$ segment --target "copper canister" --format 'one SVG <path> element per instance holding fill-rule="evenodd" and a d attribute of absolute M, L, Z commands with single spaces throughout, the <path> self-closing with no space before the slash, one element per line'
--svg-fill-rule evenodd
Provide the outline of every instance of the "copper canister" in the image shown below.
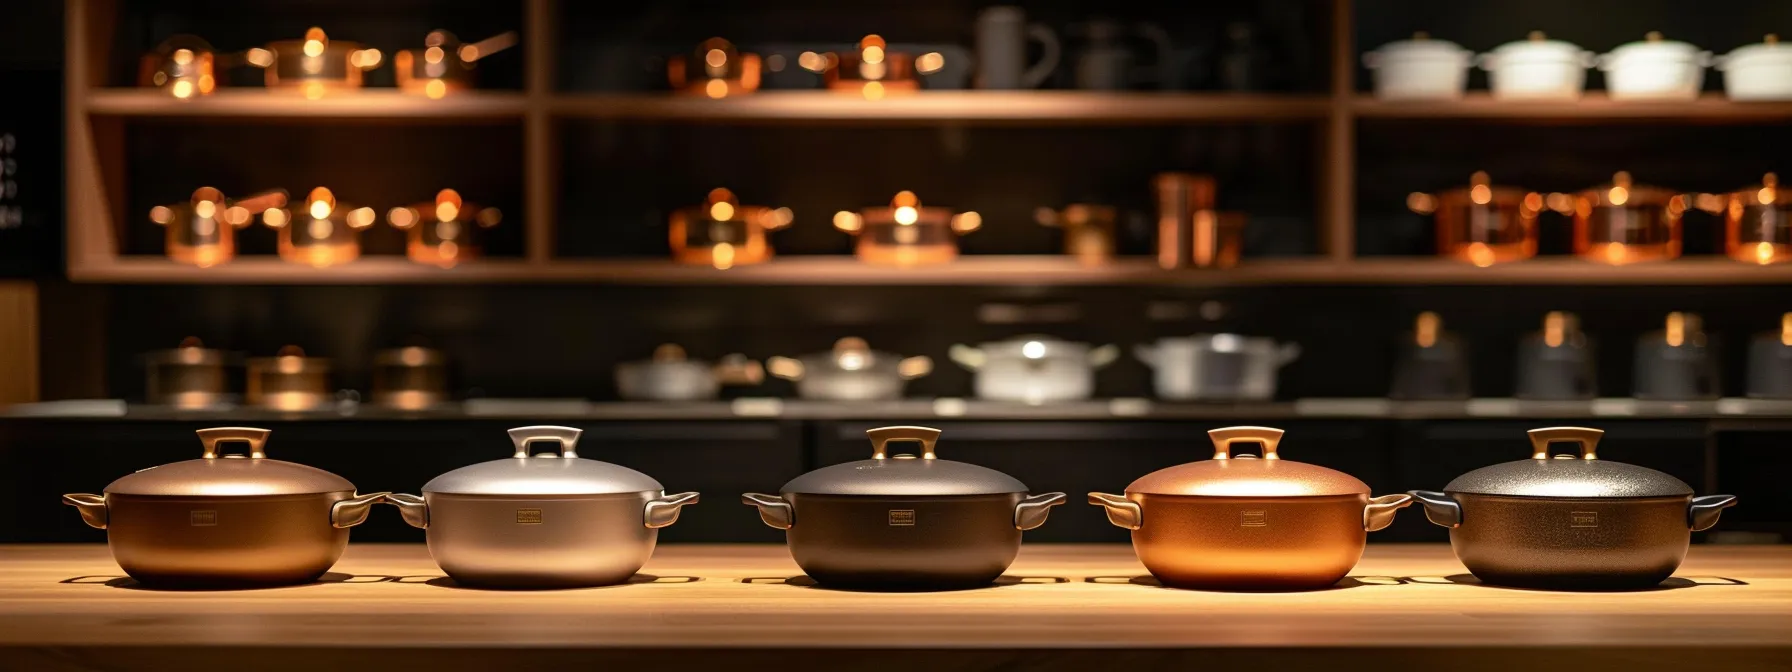
<path fill-rule="evenodd" d="M 360 89 L 363 82 L 363 72 L 377 67 L 382 58 L 380 50 L 362 47 L 359 43 L 329 39 L 321 28 L 311 27 L 302 39 L 271 42 L 264 48 L 250 49 L 245 57 L 250 64 L 265 69 L 265 82 L 268 89 L 297 92 L 308 98 L 316 99 L 335 91 Z"/>
<path fill-rule="evenodd" d="M 306 356 L 301 348 L 289 345 L 282 348 L 274 357 L 252 358 L 247 361 L 247 384 L 245 390 L 246 404 L 282 411 L 307 411 L 325 408 L 332 402 L 329 383 L 330 362 L 326 359 Z"/>
<path fill-rule="evenodd" d="M 338 202 L 333 193 L 325 187 L 317 187 L 309 193 L 299 207 L 291 211 L 281 208 L 271 208 L 263 213 L 263 221 L 269 227 L 279 231 L 277 250 L 280 257 L 287 262 L 321 268 L 354 261 L 361 255 L 359 234 L 376 220 L 373 209 Z"/>
<path fill-rule="evenodd" d="M 767 237 L 767 232 L 785 227 L 793 220 L 790 208 L 742 205 L 731 190 L 719 188 L 710 191 L 703 204 L 675 210 L 669 218 L 669 241 L 673 258 L 680 263 L 706 265 L 721 269 L 765 262 L 773 256 L 773 249 Z"/>
<path fill-rule="evenodd" d="M 1415 193 L 1408 196 L 1408 206 L 1414 213 L 1434 215 L 1438 255 L 1484 267 L 1495 264 L 1528 259 L 1536 256 L 1538 245 L 1537 220 L 1545 204 L 1541 194 L 1514 187 L 1493 185 L 1487 172 L 1475 172 L 1468 186 L 1450 189 L 1435 195 Z"/>
<path fill-rule="evenodd" d="M 1076 259 L 1082 264 L 1092 266 L 1105 264 L 1111 260 L 1115 253 L 1115 234 L 1117 211 L 1113 206 L 1079 203 L 1073 203 L 1060 210 L 1042 207 L 1035 210 L 1035 218 L 1041 225 L 1061 229 L 1064 236 L 1063 253 Z"/>
<path fill-rule="evenodd" d="M 437 99 L 452 93 L 471 88 L 474 82 L 475 64 L 478 60 L 513 46 L 517 40 L 516 32 L 506 32 L 475 43 L 463 43 L 451 32 L 438 29 L 427 33 L 424 47 L 401 50 L 394 55 L 394 67 L 396 82 L 400 90 Z"/>
<path fill-rule="evenodd" d="M 860 260 L 874 264 L 908 266 L 950 262 L 958 256 L 958 236 L 975 230 L 981 226 L 981 216 L 972 210 L 957 214 L 949 207 L 925 207 L 912 191 L 901 191 L 893 198 L 889 207 L 865 208 L 856 213 L 845 211 L 835 213 L 834 224 L 839 230 L 857 235 L 855 254 Z"/>
<path fill-rule="evenodd" d="M 671 57 L 668 62 L 668 79 L 674 91 L 717 99 L 754 92 L 760 86 L 762 62 L 759 55 L 739 51 L 730 41 L 717 37 L 703 41 L 691 54 Z"/>
<path fill-rule="evenodd" d="M 379 351 L 374 357 L 371 402 L 375 405 L 406 410 L 421 410 L 448 402 L 446 356 L 441 351 L 424 347 L 411 346 Z"/>
<path fill-rule="evenodd" d="M 1159 265 L 1164 268 L 1224 268 L 1235 266 L 1241 257 L 1243 228 L 1245 219 L 1242 213 L 1222 212 L 1215 210 L 1215 183 L 1213 177 L 1184 173 L 1161 173 L 1154 178 L 1153 184 L 1158 204 L 1158 228 L 1157 251 Z"/>
<path fill-rule="evenodd" d="M 1567 198 L 1557 198 L 1555 206 L 1569 205 L 1574 222 L 1574 253 L 1587 260 L 1615 265 L 1676 259 L 1680 256 L 1682 248 L 1682 217 L 1690 205 L 1687 197 L 1667 189 L 1634 184 L 1628 172 L 1618 172 L 1611 183 L 1582 191 Z"/>
<path fill-rule="evenodd" d="M 163 42 L 153 51 L 141 59 L 138 85 L 145 87 L 160 88 L 179 100 L 212 94 L 220 83 L 217 77 L 219 56 L 207 41 L 192 35 L 176 35 Z"/>
<path fill-rule="evenodd" d="M 464 202 L 459 193 L 452 189 L 444 189 L 439 192 L 433 202 L 391 209 L 386 219 L 394 228 L 407 232 L 406 256 L 417 263 L 449 268 L 478 258 L 483 250 L 479 240 L 480 233 L 499 224 L 503 215 L 497 208 L 488 208 Z"/>
<path fill-rule="evenodd" d="M 234 202 L 229 200 L 216 188 L 202 187 L 193 192 L 188 202 L 153 207 L 149 214 L 151 220 L 165 228 L 165 253 L 171 260 L 204 268 L 228 262 L 236 255 L 235 231 L 250 224 L 254 216 L 268 209 L 283 206 L 287 197 L 284 191 L 271 191 Z"/>
<path fill-rule="evenodd" d="M 1723 195 L 1719 199 L 1726 222 L 1726 253 L 1733 259 L 1747 263 L 1766 265 L 1792 260 L 1792 203 L 1788 199 L 1792 194 L 1782 195 L 1775 174 L 1769 173 L 1763 177 L 1762 183 Z"/>
<path fill-rule="evenodd" d="M 915 92 L 921 87 L 918 75 L 935 72 L 944 66 L 944 56 L 938 53 L 924 54 L 918 58 L 911 53 L 890 51 L 887 42 L 878 35 L 866 35 L 851 51 L 822 54 L 804 53 L 799 59 L 799 66 L 811 71 L 823 74 L 826 86 L 831 90 L 860 94 L 869 99 L 878 99 L 889 93 Z"/>
<path fill-rule="evenodd" d="M 226 355 L 222 351 L 205 347 L 198 337 L 187 337 L 176 348 L 149 353 L 146 358 L 147 376 L 146 397 L 147 403 L 185 409 L 215 408 L 229 403 L 225 373 Z"/>

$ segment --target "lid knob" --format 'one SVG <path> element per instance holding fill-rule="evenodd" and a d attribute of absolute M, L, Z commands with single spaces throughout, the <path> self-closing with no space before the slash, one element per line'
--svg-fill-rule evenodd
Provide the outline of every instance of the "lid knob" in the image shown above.
<path fill-rule="evenodd" d="M 888 444 L 892 441 L 916 441 L 920 443 L 923 451 L 921 458 L 927 460 L 936 459 L 936 442 L 942 432 L 938 429 L 918 426 L 891 426 L 867 430 L 866 434 L 870 439 L 874 448 L 872 459 L 888 459 Z"/>
<path fill-rule="evenodd" d="M 1569 442 L 1578 444 L 1580 449 L 1580 458 L 1584 460 L 1597 460 L 1596 447 L 1604 432 L 1598 429 L 1578 427 L 1550 427 L 1530 430 L 1527 432 L 1533 447 L 1532 460 L 1550 460 L 1549 445 L 1555 442 Z"/>
<path fill-rule="evenodd" d="M 1545 315 L 1543 330 L 1545 344 L 1549 347 L 1560 347 L 1566 343 L 1570 337 L 1578 332 L 1578 317 L 1572 313 L 1561 311 L 1551 311 Z"/>
<path fill-rule="evenodd" d="M 1777 34 L 1771 34 L 1771 33 L 1764 36 L 1764 43 L 1768 45 L 1777 45 L 1779 39 Z"/>
<path fill-rule="evenodd" d="M 1414 31 L 1412 38 L 1415 41 L 1421 41 L 1430 39 L 1429 33 L 1425 31 Z"/>
<path fill-rule="evenodd" d="M 571 459 L 579 458 L 575 448 L 583 431 L 576 428 L 560 426 L 526 426 L 508 430 L 508 434 L 512 438 L 515 450 L 512 458 L 531 458 L 530 444 L 536 442 L 552 442 L 558 445 L 558 454 L 544 454 L 543 457 Z"/>
<path fill-rule="evenodd" d="M 1215 447 L 1214 460 L 1225 460 L 1232 459 L 1232 444 L 1242 442 L 1259 443 L 1263 446 L 1262 458 L 1266 460 L 1280 459 L 1277 449 L 1280 440 L 1285 432 L 1281 429 L 1257 426 L 1236 426 L 1210 430 L 1208 434 Z"/>
<path fill-rule="evenodd" d="M 1649 31 L 1645 36 L 1645 40 L 1651 42 L 1658 42 L 1663 40 L 1663 34 L 1658 31 Z"/>
<path fill-rule="evenodd" d="M 1536 42 L 1546 41 L 1546 36 L 1544 32 L 1539 30 L 1533 30 L 1528 33 L 1527 38 L 1529 41 Z"/>
<path fill-rule="evenodd" d="M 652 357 L 652 361 L 657 362 L 674 362 L 685 361 L 687 357 L 686 351 L 680 346 L 676 344 L 668 343 L 658 346 L 653 352 Z"/>
<path fill-rule="evenodd" d="M 265 443 L 272 430 L 246 427 L 219 427 L 197 430 L 196 433 L 204 446 L 203 459 L 217 459 L 221 457 L 239 457 L 241 456 L 220 455 L 218 447 L 221 442 L 242 441 L 248 444 L 249 450 L 247 457 L 251 459 L 266 459 Z"/>
<path fill-rule="evenodd" d="M 1434 347 L 1437 343 L 1442 324 L 1440 316 L 1436 313 L 1431 311 L 1423 311 L 1417 317 L 1415 323 L 1415 344 L 1422 348 Z"/>

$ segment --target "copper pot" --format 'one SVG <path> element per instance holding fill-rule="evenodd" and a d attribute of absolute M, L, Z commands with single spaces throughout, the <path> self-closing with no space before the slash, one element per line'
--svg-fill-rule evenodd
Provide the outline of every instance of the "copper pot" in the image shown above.
<path fill-rule="evenodd" d="M 163 89 L 177 99 L 188 99 L 213 93 L 220 84 L 217 73 L 226 62 L 205 39 L 184 34 L 171 37 L 140 59 L 139 86 Z"/>
<path fill-rule="evenodd" d="M 382 57 L 378 49 L 364 48 L 359 43 L 329 39 L 321 28 L 313 27 L 308 29 L 303 39 L 275 41 L 262 48 L 250 49 L 245 58 L 250 64 L 265 69 L 265 84 L 270 90 L 294 91 L 314 100 L 334 91 L 357 90 L 362 87 L 364 71 L 378 67 Z"/>
<path fill-rule="evenodd" d="M 205 268 L 232 261 L 236 254 L 235 231 L 252 223 L 254 216 L 272 208 L 279 208 L 286 204 L 287 194 L 283 191 L 270 191 L 237 201 L 228 200 L 217 188 L 201 187 L 193 192 L 188 202 L 153 207 L 149 214 L 150 220 L 165 228 L 165 254 L 173 261 Z"/>
<path fill-rule="evenodd" d="M 1209 431 L 1216 450 L 1212 459 L 1160 469 L 1131 483 L 1123 496 L 1090 492 L 1089 503 L 1104 507 L 1110 523 L 1132 530 L 1133 547 L 1145 567 L 1166 586 L 1201 588 L 1294 590 L 1325 588 L 1342 579 L 1359 562 L 1368 532 L 1388 527 L 1398 509 L 1408 506 L 1413 497 L 1402 494 L 1370 498 L 1368 485 L 1348 474 L 1320 466 L 1281 459 L 1277 450 L 1284 431 L 1275 428 L 1242 426 Z M 1263 456 L 1233 455 L 1234 443 L 1262 443 Z"/>
<path fill-rule="evenodd" d="M 388 212 L 387 220 L 394 228 L 407 232 L 406 256 L 413 262 L 447 268 L 479 258 L 482 250 L 478 239 L 482 231 L 498 226 L 503 214 L 497 209 L 466 203 L 454 189 L 442 189 L 432 203 L 422 203 L 407 207 L 394 208 Z"/>
<path fill-rule="evenodd" d="M 1243 234 L 1246 216 L 1238 212 L 1220 212 L 1215 209 L 1215 181 L 1211 176 L 1172 172 L 1155 175 L 1153 184 L 1158 206 L 1158 224 L 1157 251 L 1159 265 L 1164 268 L 1229 268 L 1237 265 L 1241 257 Z"/>
<path fill-rule="evenodd" d="M 1536 255 L 1538 244 L 1537 220 L 1545 204 L 1541 194 L 1514 187 L 1493 185 L 1486 172 L 1475 172 L 1469 186 L 1450 189 L 1436 195 L 1415 193 L 1408 196 L 1408 207 L 1417 214 L 1434 215 L 1438 255 L 1484 267 L 1499 263 L 1529 259 Z"/>
<path fill-rule="evenodd" d="M 921 89 L 919 76 L 940 71 L 945 61 L 942 54 L 935 52 L 924 54 L 918 58 L 911 53 L 891 51 L 886 41 L 878 35 L 866 35 L 852 50 L 815 55 L 805 54 L 799 61 L 800 67 L 823 75 L 826 87 L 831 90 L 852 93 L 859 93 L 868 99 L 878 99 L 891 92 L 913 92 Z"/>
<path fill-rule="evenodd" d="M 198 409 L 218 407 L 230 402 L 225 377 L 226 354 L 219 350 L 206 348 L 197 337 L 187 337 L 177 348 L 153 352 L 146 357 L 147 373 L 147 403 L 170 406 L 181 409 Z"/>
<path fill-rule="evenodd" d="M 247 361 L 248 378 L 245 393 L 246 404 L 282 411 L 310 411 L 325 408 L 333 401 L 329 386 L 330 360 L 306 356 L 301 348 L 289 345 L 282 348 L 274 357 L 252 358 Z"/>
<path fill-rule="evenodd" d="M 267 458 L 264 448 L 270 430 L 241 427 L 222 427 L 197 431 L 205 449 L 201 458 L 138 471 L 108 484 L 103 495 L 65 494 L 62 501 L 77 508 L 88 525 L 107 530 L 108 544 L 115 559 L 128 575 L 145 584 L 195 586 L 279 585 L 314 581 L 334 564 L 348 544 L 349 528 L 364 521 L 371 506 L 384 498 L 386 493 L 355 494 L 355 486 L 339 476 L 311 467 Z M 244 454 L 225 454 L 226 442 L 247 444 Z"/>
<path fill-rule="evenodd" d="M 703 41 L 690 55 L 673 56 L 668 62 L 668 76 L 671 87 L 677 92 L 705 96 L 715 99 L 755 92 L 760 87 L 762 63 L 759 55 L 740 51 L 729 41 L 718 37 Z"/>
<path fill-rule="evenodd" d="M 1702 200 L 1715 202 L 1700 205 L 1711 205 L 1726 218 L 1726 252 L 1731 258 L 1742 262 L 1762 265 L 1792 261 L 1792 192 L 1781 193 L 1775 174 L 1770 173 L 1764 176 L 1761 184 Z"/>
<path fill-rule="evenodd" d="M 373 224 L 377 216 L 372 209 L 340 203 L 328 188 L 318 186 L 308 194 L 300 208 L 293 211 L 281 208 L 271 208 L 263 212 L 263 224 L 279 231 L 277 250 L 280 257 L 287 262 L 321 268 L 354 261 L 361 255 L 360 232 Z"/>
<path fill-rule="evenodd" d="M 1035 210 L 1035 219 L 1040 225 L 1062 229 L 1064 237 L 1063 253 L 1076 259 L 1083 265 L 1098 266 L 1110 262 L 1115 255 L 1117 210 L 1112 206 L 1082 203 L 1073 203 L 1060 210 L 1044 207 Z"/>
<path fill-rule="evenodd" d="M 855 255 L 862 261 L 879 265 L 911 266 L 950 262 L 958 256 L 957 236 L 974 231 L 981 226 L 981 216 L 973 211 L 957 213 L 946 207 L 924 207 L 913 191 L 901 191 L 896 194 L 889 207 L 863 209 L 856 213 L 842 211 L 835 213 L 834 222 L 836 229 L 856 235 Z"/>
<path fill-rule="evenodd" d="M 440 350 L 411 346 L 384 350 L 377 352 L 374 359 L 371 401 L 375 405 L 405 410 L 420 410 L 440 405 L 448 401 L 448 393 L 446 357 Z"/>
<path fill-rule="evenodd" d="M 707 265 L 720 269 L 759 263 L 770 260 L 774 253 L 766 233 L 788 226 L 794 216 L 789 208 L 743 205 L 729 189 L 719 188 L 711 191 L 702 205 L 674 210 L 669 219 L 669 240 L 674 260 L 681 263 Z"/>
<path fill-rule="evenodd" d="M 475 78 L 475 62 L 512 46 L 518 41 L 516 32 L 506 32 L 475 43 L 461 43 L 453 33 L 438 29 L 427 33 L 424 47 L 401 50 L 394 57 L 396 83 L 401 91 L 438 99 L 450 93 L 472 88 Z"/>
<path fill-rule="evenodd" d="M 1574 253 L 1587 260 L 1615 265 L 1676 259 L 1682 252 L 1682 217 L 1691 204 L 1688 196 L 1666 189 L 1634 184 L 1628 172 L 1615 173 L 1612 183 L 1587 189 L 1571 196 L 1553 195 L 1548 199 L 1550 207 L 1571 215 L 1574 222 Z"/>

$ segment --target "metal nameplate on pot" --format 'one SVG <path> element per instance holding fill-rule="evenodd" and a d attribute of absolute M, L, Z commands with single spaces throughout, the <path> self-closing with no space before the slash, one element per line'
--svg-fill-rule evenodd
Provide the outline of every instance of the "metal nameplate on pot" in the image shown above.
<path fill-rule="evenodd" d="M 889 526 L 915 526 L 917 517 L 915 510 L 890 510 L 888 513 L 888 521 Z"/>
<path fill-rule="evenodd" d="M 190 512 L 189 519 L 190 526 L 216 526 L 218 522 L 217 510 L 195 510 Z"/>
<path fill-rule="evenodd" d="M 1240 517 L 1240 523 L 1241 527 L 1268 527 L 1268 514 L 1266 510 L 1246 510 L 1241 512 Z"/>
<path fill-rule="evenodd" d="M 520 525 L 536 525 L 543 524 L 543 513 L 541 509 L 518 509 L 516 513 L 516 523 Z"/>
<path fill-rule="evenodd" d="M 1575 528 L 1594 528 L 1598 527 L 1598 513 L 1595 511 L 1571 511 L 1570 516 L 1571 520 L 1570 527 Z"/>

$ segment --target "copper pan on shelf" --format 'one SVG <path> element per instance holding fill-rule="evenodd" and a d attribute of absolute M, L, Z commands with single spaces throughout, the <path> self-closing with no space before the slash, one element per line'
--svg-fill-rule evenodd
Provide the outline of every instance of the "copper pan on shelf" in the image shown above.
<path fill-rule="evenodd" d="M 772 258 L 774 251 L 768 239 L 768 232 L 786 227 L 794 220 L 790 208 L 749 205 L 742 205 L 734 193 L 726 188 L 717 188 L 709 192 L 703 204 L 679 209 L 671 214 L 668 222 L 669 242 L 673 259 L 679 263 L 712 266 L 719 269 L 762 263 Z"/>
<path fill-rule="evenodd" d="M 855 254 L 861 261 L 878 265 L 913 266 L 950 262 L 958 257 L 958 236 L 977 230 L 981 225 L 981 215 L 973 211 L 957 213 L 950 208 L 924 206 L 913 191 L 901 191 L 896 194 L 888 207 L 865 208 L 856 212 L 842 211 L 835 213 L 834 222 L 836 229 L 856 235 Z"/>
<path fill-rule="evenodd" d="M 867 99 L 876 100 L 893 93 L 913 93 L 921 88 L 920 76 L 940 71 L 945 67 L 946 57 L 942 52 L 930 52 L 919 55 L 890 49 L 890 45 L 879 35 L 871 34 L 861 39 L 852 49 L 822 54 L 807 51 L 798 58 L 798 66 L 823 75 L 826 88 L 830 90 L 861 95 Z"/>
<path fill-rule="evenodd" d="M 250 225 L 256 215 L 284 206 L 287 200 L 286 192 L 279 190 L 268 191 L 239 200 L 228 200 L 221 191 L 212 187 L 201 187 L 193 192 L 188 202 L 157 206 L 150 210 L 149 219 L 165 228 L 165 254 L 174 262 L 206 268 L 229 262 L 236 256 L 236 230 Z"/>
<path fill-rule="evenodd" d="M 262 213 L 264 225 L 279 231 L 277 250 L 280 258 L 290 263 L 320 268 L 351 262 L 359 258 L 361 251 L 360 232 L 373 224 L 377 216 L 371 208 L 357 207 L 339 202 L 332 191 L 323 186 L 311 190 L 297 209 L 271 208 Z"/>
<path fill-rule="evenodd" d="M 1533 258 L 1538 252 L 1537 218 L 1545 206 L 1542 194 L 1515 187 L 1494 185 L 1485 171 L 1472 174 L 1469 186 L 1451 188 L 1436 194 L 1416 192 L 1408 196 L 1407 206 L 1413 213 L 1432 216 L 1435 221 L 1438 256 L 1466 262 L 1481 267 Z"/>
<path fill-rule="evenodd" d="M 406 256 L 413 262 L 445 268 L 452 268 L 460 263 L 478 259 L 482 253 L 482 247 L 478 239 L 483 231 L 497 226 L 503 218 L 499 210 L 465 202 L 457 191 L 443 188 L 432 202 L 391 209 L 386 216 L 389 225 L 407 233 Z"/>
<path fill-rule="evenodd" d="M 472 43 L 462 43 L 452 32 L 438 29 L 429 32 L 425 38 L 423 47 L 400 50 L 394 56 L 395 79 L 399 90 L 436 99 L 472 88 L 476 78 L 475 64 L 479 60 L 514 46 L 517 42 L 517 32 L 509 31 Z"/>
<path fill-rule="evenodd" d="M 1629 172 L 1617 172 L 1609 183 L 1570 194 L 1551 194 L 1544 198 L 1546 206 L 1573 218 L 1573 248 L 1576 255 L 1593 262 L 1615 265 L 1672 260 L 1681 256 L 1683 242 L 1682 221 L 1685 212 L 1693 207 L 1698 196 L 1636 183 Z"/>
<path fill-rule="evenodd" d="M 675 92 L 717 99 L 756 92 L 760 86 L 763 64 L 759 54 L 740 51 L 734 44 L 720 37 L 704 40 L 690 54 L 674 56 L 668 60 L 668 81 Z"/>
<path fill-rule="evenodd" d="M 269 89 L 295 92 L 313 99 L 335 92 L 360 89 L 363 84 L 363 73 L 378 66 L 382 60 L 381 52 L 354 42 L 330 39 L 320 27 L 308 28 L 302 39 L 274 41 L 261 48 L 250 49 L 245 55 L 248 63 L 265 71 L 265 83 Z"/>

